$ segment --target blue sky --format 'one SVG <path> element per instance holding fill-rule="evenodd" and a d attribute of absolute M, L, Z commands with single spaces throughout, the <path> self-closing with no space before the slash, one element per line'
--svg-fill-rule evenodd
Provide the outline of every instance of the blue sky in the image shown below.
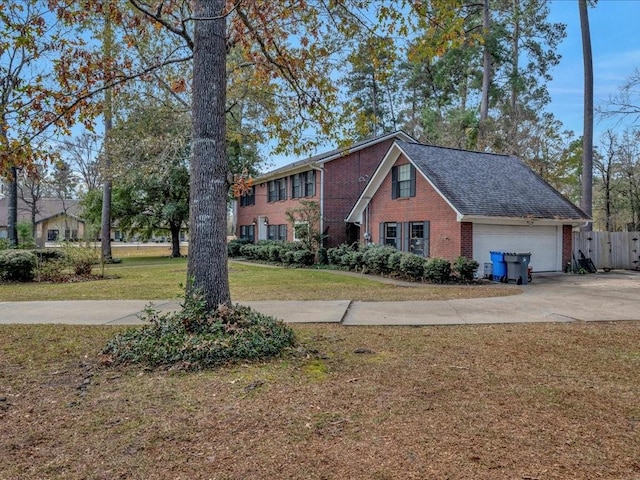
<path fill-rule="evenodd" d="M 640 17 L 640 0 L 600 0 L 595 8 L 589 8 L 594 74 L 594 105 L 604 104 L 611 95 L 615 95 L 618 89 L 640 64 L 640 31 L 638 24 Z M 583 120 L 583 62 L 580 26 L 577 0 L 553 0 L 550 6 L 550 21 L 561 22 L 567 25 L 567 36 L 558 49 L 562 57 L 561 63 L 552 71 L 553 81 L 547 85 L 553 101 L 549 108 L 563 124 L 577 135 L 581 135 Z M 599 135 L 608 128 L 625 128 L 613 120 L 596 120 L 596 143 Z"/>

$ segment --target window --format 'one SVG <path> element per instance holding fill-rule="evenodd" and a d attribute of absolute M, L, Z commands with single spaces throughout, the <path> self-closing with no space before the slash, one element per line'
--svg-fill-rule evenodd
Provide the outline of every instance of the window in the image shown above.
<path fill-rule="evenodd" d="M 77 239 L 77 230 L 75 230 L 65 229 L 65 240 L 69 241 L 70 240 L 76 241 Z"/>
<path fill-rule="evenodd" d="M 268 202 L 273 202 L 287 199 L 287 191 L 286 193 L 287 185 L 287 178 L 280 178 L 282 179 L 275 180 L 268 182 Z"/>
<path fill-rule="evenodd" d="M 301 178 L 301 174 L 291 175 L 291 197 L 292 199 L 296 198 L 300 198 L 302 195 L 301 183 L 302 179 Z"/>
<path fill-rule="evenodd" d="M 392 169 L 392 198 L 406 198 L 415 196 L 415 167 L 410 164 L 403 164 L 405 165 L 394 166 Z"/>
<path fill-rule="evenodd" d="M 250 190 L 242 195 L 240 198 L 240 206 L 243 207 L 254 205 L 255 205 L 255 186 L 252 186 Z"/>
<path fill-rule="evenodd" d="M 384 224 L 384 245 L 392 246 L 398 248 L 398 224 L 394 222 L 389 222 Z"/>
<path fill-rule="evenodd" d="M 425 256 L 425 222 L 411 222 L 409 228 L 410 228 L 409 251 L 414 254 L 422 256 Z"/>
<path fill-rule="evenodd" d="M 306 239 L 310 237 L 310 232 L 309 223 L 306 221 L 296 221 L 294 226 L 293 233 L 293 241 L 296 242 L 302 239 Z"/>
<path fill-rule="evenodd" d="M 379 244 L 392 246 L 401 251 L 415 254 L 420 256 L 429 257 L 430 238 L 430 221 L 415 221 L 413 222 L 388 222 L 379 224 Z"/>
<path fill-rule="evenodd" d="M 47 241 L 57 241 L 59 236 L 59 230 L 55 229 L 51 229 L 47 231 Z"/>
<path fill-rule="evenodd" d="M 291 176 L 291 198 L 311 197 L 315 195 L 315 170 L 311 170 L 306 172 L 301 173 Z"/>
<path fill-rule="evenodd" d="M 268 240 L 287 241 L 287 224 L 282 224 L 280 225 L 268 225 L 268 232 L 267 236 Z"/>
<path fill-rule="evenodd" d="M 278 234 L 278 240 L 282 241 L 286 241 L 287 239 L 287 225 L 285 224 L 281 224 L 283 225 L 279 225 Z"/>
<path fill-rule="evenodd" d="M 315 173 L 314 169 L 304 173 L 304 197 L 310 197 L 315 196 Z"/>
<path fill-rule="evenodd" d="M 240 238 L 243 239 L 250 241 L 250 242 L 254 242 L 255 237 L 254 236 L 255 229 L 254 225 L 241 225 L 240 228 Z"/>

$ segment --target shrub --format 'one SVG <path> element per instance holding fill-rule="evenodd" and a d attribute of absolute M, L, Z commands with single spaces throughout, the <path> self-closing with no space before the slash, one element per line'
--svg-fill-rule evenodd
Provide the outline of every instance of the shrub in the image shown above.
<path fill-rule="evenodd" d="M 389 256 L 398 251 L 394 248 L 389 246 L 381 246 L 373 245 L 365 249 L 363 255 L 363 262 L 364 266 L 369 272 L 377 274 L 385 274 L 390 272 L 388 265 L 388 260 Z"/>
<path fill-rule="evenodd" d="M 267 247 L 267 248 L 266 252 L 267 256 L 266 260 L 273 262 L 280 262 L 282 261 L 281 254 L 281 250 L 284 250 L 283 249 L 282 245 L 276 244 L 272 244 Z"/>
<path fill-rule="evenodd" d="M 388 260 L 388 268 L 391 273 L 397 274 L 401 273 L 400 265 L 403 254 L 397 251 L 389 255 Z"/>
<path fill-rule="evenodd" d="M 409 253 L 401 255 L 399 270 L 405 277 L 413 281 L 421 280 L 425 273 L 425 258 Z"/>
<path fill-rule="evenodd" d="M 317 263 L 318 263 L 322 265 L 327 265 L 329 262 L 328 258 L 327 249 L 323 247 L 320 247 L 317 252 Z"/>
<path fill-rule="evenodd" d="M 25 282 L 32 281 L 34 277 L 34 272 L 36 264 L 36 257 L 31 251 L 9 249 L 0 251 L 0 280 L 9 281 L 16 281 Z"/>
<path fill-rule="evenodd" d="M 295 344 L 295 337 L 291 328 L 279 320 L 259 313 L 245 306 L 237 305 L 230 306 L 222 305 L 214 311 L 207 311 L 205 303 L 199 294 L 185 300 L 180 311 L 167 313 L 161 313 L 148 306 L 141 318 L 151 324 L 118 335 L 107 343 L 103 351 L 116 364 L 141 364 L 151 366 L 174 366 L 188 370 L 195 370 L 214 367 L 230 362 L 260 359 L 276 356 Z"/>
<path fill-rule="evenodd" d="M 77 246 L 66 243 L 63 248 L 64 253 L 67 263 L 75 275 L 83 276 L 92 274 L 91 273 L 93 265 L 99 264 L 99 257 L 97 252 L 94 248 Z"/>
<path fill-rule="evenodd" d="M 427 261 L 424 268 L 424 275 L 427 280 L 436 283 L 444 283 L 450 280 L 451 274 L 451 266 L 450 262 L 442 258 L 434 257 Z"/>
<path fill-rule="evenodd" d="M 17 234 L 18 236 L 19 248 L 24 249 L 32 249 L 36 247 L 35 241 L 33 237 L 33 231 L 32 226 L 30 222 L 19 222 L 16 226 Z"/>
<path fill-rule="evenodd" d="M 229 242 L 227 246 L 228 252 L 229 257 L 237 257 L 241 255 L 241 249 L 243 246 L 252 243 L 247 239 L 234 239 Z"/>
<path fill-rule="evenodd" d="M 10 248 L 10 244 L 8 239 L 6 238 L 0 238 L 0 251 L 5 250 Z"/>
<path fill-rule="evenodd" d="M 478 268 L 479 264 L 477 261 L 471 259 L 471 260 L 463 256 L 459 256 L 461 257 L 456 258 L 452 267 L 454 273 L 459 281 L 463 283 L 471 283 L 474 279 L 474 275 Z"/>
<path fill-rule="evenodd" d="M 333 265 L 342 266 L 348 266 L 348 260 L 346 265 L 343 259 L 346 256 L 357 250 L 357 244 L 351 245 L 345 243 L 333 248 L 327 249 L 327 255 L 329 264 Z"/>
<path fill-rule="evenodd" d="M 38 262 L 35 272 L 37 281 L 61 282 L 68 277 L 67 270 L 67 260 L 63 259 L 56 259 L 46 260 L 42 262 Z"/>

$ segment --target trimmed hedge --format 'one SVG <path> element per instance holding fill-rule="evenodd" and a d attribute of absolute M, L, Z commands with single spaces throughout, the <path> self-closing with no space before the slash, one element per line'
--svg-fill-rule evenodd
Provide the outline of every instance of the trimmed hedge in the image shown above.
<path fill-rule="evenodd" d="M 252 260 L 276 263 L 281 263 L 288 266 L 310 266 L 314 264 L 315 260 L 315 256 L 313 252 L 305 249 L 303 245 L 299 242 L 263 241 L 255 243 L 234 244 L 233 247 L 228 247 L 229 255 L 235 257 L 243 257 Z"/>
<path fill-rule="evenodd" d="M 0 251 L 0 280 L 7 281 L 29 282 L 33 280 L 35 274 L 36 260 L 36 256 L 33 252 L 24 250 L 9 249 Z"/>

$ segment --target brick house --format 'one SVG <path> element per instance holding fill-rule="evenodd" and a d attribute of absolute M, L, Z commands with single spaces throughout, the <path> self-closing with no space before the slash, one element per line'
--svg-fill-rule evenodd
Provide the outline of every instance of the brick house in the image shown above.
<path fill-rule="evenodd" d="M 362 192 L 368 181 L 395 140 L 414 141 L 411 137 L 400 131 L 361 141 L 349 147 L 327 152 L 281 167 L 255 179 L 251 192 L 239 198 L 236 202 L 234 215 L 236 236 L 254 241 L 268 239 L 294 241 L 294 230 L 287 223 L 285 212 L 289 209 L 299 207 L 301 198 L 318 202 L 321 210 L 321 221 L 320 230 L 327 235 L 326 246 L 331 247 L 347 242 L 357 242 L 360 236 L 358 226 L 344 221 Z"/>
<path fill-rule="evenodd" d="M 491 260 L 490 251 L 531 252 L 531 265 L 534 271 L 560 271 L 571 258 L 573 228 L 591 221 L 588 216 L 564 197 L 517 158 L 510 156 L 445 148 L 398 140 L 393 143 L 345 219 L 349 223 L 359 226 L 361 242 L 393 245 L 400 250 L 430 257 L 442 257 L 451 260 L 460 255 L 475 259 L 480 265 Z"/>

